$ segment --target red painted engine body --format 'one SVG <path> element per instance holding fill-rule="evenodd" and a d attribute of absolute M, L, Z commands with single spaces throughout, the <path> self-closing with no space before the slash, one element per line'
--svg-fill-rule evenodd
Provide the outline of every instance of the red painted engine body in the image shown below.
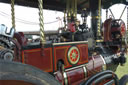
<path fill-rule="evenodd" d="M 75 67 L 67 69 L 66 68 L 64 72 L 61 72 L 59 71 L 55 73 L 56 77 L 57 81 L 58 80 L 64 85 L 65 82 L 66 84 L 67 85 L 79 85 L 81 82 L 86 80 L 90 77 L 98 72 L 102 71 L 103 69 L 104 62 L 103 57 L 98 55 L 99 56 L 95 56 L 89 57 L 89 62 L 86 64 L 85 64 Z"/>
<path fill-rule="evenodd" d="M 107 69 L 105 68 L 107 65 L 108 63 L 108 67 L 110 67 L 113 65 L 112 56 L 114 56 L 119 52 L 114 52 L 115 49 L 113 48 L 117 48 L 118 50 L 119 46 L 118 45 L 112 46 L 110 44 L 110 46 L 107 47 L 104 45 L 102 50 L 105 50 L 106 52 L 111 51 L 113 51 L 113 53 L 109 55 L 109 54 L 106 56 L 104 56 L 99 53 L 89 56 L 88 47 L 87 41 L 80 41 L 70 42 L 52 43 L 48 43 L 44 44 L 44 46 L 42 50 L 42 45 L 39 44 L 41 43 L 34 43 L 27 45 L 27 39 L 25 39 L 23 33 L 19 33 L 21 34 L 15 34 L 15 38 L 17 39 L 17 48 L 18 50 L 15 49 L 15 61 L 16 61 L 31 65 L 36 67 L 55 76 L 56 79 L 64 85 L 79 85 L 80 83 L 85 81 L 94 75 Z M 109 19 L 105 21 L 104 26 L 103 36 L 104 38 L 104 42 L 111 42 L 118 39 L 117 37 L 113 37 L 113 32 L 116 36 L 118 34 L 120 38 L 124 36 L 126 31 L 125 26 L 125 25 L 121 20 L 120 25 L 116 26 L 115 24 L 116 20 L 114 21 L 111 19 Z M 111 80 L 112 79 L 108 79 L 102 81 L 95 85 L 104 85 L 104 83 L 105 83 Z M 62 70 L 58 69 L 60 68 L 59 65 L 60 61 L 64 66 L 64 69 Z M 108 60 L 106 65 L 105 57 L 109 59 L 106 60 Z M 103 53 L 106 55 L 105 53 L 101 51 L 101 53 Z M 109 47 L 109 51 L 108 48 L 108 47 Z"/>
<path fill-rule="evenodd" d="M 110 41 L 114 41 L 116 39 L 114 38 L 119 38 L 125 36 L 126 32 L 126 30 L 125 23 L 120 19 L 116 20 L 111 18 L 109 19 L 108 19 L 104 22 L 103 33 L 104 38 L 104 42 Z M 116 36 L 111 35 L 115 33 L 116 33 L 118 33 L 114 35 Z"/>
<path fill-rule="evenodd" d="M 78 61 L 75 65 L 74 63 L 75 66 L 80 65 L 87 63 L 88 63 L 88 46 L 85 42 L 85 45 L 84 42 L 80 43 L 75 42 L 72 44 L 65 43 L 57 44 L 59 43 L 48 44 L 48 47 L 45 47 L 43 51 L 41 50 L 40 45 L 34 48 L 34 46 L 29 47 L 29 46 L 27 47 L 26 45 L 25 47 L 22 51 L 22 62 L 28 64 L 35 66 L 41 69 L 46 72 L 56 72 L 57 70 L 57 65 L 58 61 L 63 61 L 65 68 L 65 69 L 67 68 L 71 68 L 72 66 L 72 65 L 69 60 L 68 57 L 68 53 L 70 48 L 73 47 L 77 47 L 80 53 L 79 54 L 79 63 Z"/>

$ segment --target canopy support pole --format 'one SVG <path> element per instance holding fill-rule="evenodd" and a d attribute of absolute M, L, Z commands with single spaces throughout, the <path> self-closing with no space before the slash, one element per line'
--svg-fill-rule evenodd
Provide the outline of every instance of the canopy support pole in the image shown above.
<path fill-rule="evenodd" d="M 75 22 L 77 17 L 77 0 L 68 0 L 66 1 L 66 5 L 67 19 L 68 23 L 73 22 Z"/>
<path fill-rule="evenodd" d="M 127 8 L 127 33 L 128 31 L 128 6 Z"/>
<path fill-rule="evenodd" d="M 90 12 L 91 12 L 91 17 L 93 18 L 91 19 L 91 28 L 93 32 L 94 38 L 96 42 L 99 42 L 102 41 L 102 36 L 101 36 L 101 12 L 102 10 L 101 9 L 102 7 L 101 6 L 103 5 L 101 4 L 102 3 L 102 0 L 89 0 L 90 1 Z M 101 40 L 99 41 L 99 40 Z M 98 41 L 97 41 L 98 40 Z"/>
<path fill-rule="evenodd" d="M 97 28 L 98 26 L 97 37 L 100 38 L 101 38 L 101 0 L 98 0 L 98 21 Z"/>
<path fill-rule="evenodd" d="M 39 9 L 39 21 L 40 25 L 39 23 L 40 27 L 40 42 L 41 46 L 42 50 L 41 48 L 42 52 L 44 48 L 45 41 L 44 28 L 43 15 L 43 0 L 38 0 L 39 5 L 38 3 Z M 42 53 L 41 51 L 42 55 L 43 55 L 43 51 Z"/>
<path fill-rule="evenodd" d="M 15 24 L 15 13 L 14 4 L 15 0 L 11 0 L 11 10 L 12 22 L 12 28 L 16 29 L 15 28 L 16 25 Z"/>
<path fill-rule="evenodd" d="M 106 21 L 108 18 L 108 9 L 106 9 Z"/>

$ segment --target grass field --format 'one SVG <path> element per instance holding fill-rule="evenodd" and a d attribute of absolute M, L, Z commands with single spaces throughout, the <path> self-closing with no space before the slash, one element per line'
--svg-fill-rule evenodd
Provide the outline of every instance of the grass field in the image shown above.
<path fill-rule="evenodd" d="M 123 75 L 128 74 L 128 55 L 127 58 L 127 63 L 123 66 L 118 66 L 116 73 L 118 76 L 118 78 L 121 78 Z"/>

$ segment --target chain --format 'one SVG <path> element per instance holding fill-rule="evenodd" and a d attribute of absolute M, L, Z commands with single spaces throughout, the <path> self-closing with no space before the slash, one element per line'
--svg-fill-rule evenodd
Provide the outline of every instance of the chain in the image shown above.
<path fill-rule="evenodd" d="M 15 0 L 11 0 L 11 10 L 12 22 L 12 27 L 15 28 L 15 13 L 14 4 Z"/>
<path fill-rule="evenodd" d="M 44 29 L 43 16 L 43 0 L 38 0 L 39 4 L 39 16 L 40 28 L 40 36 L 41 44 L 44 45 L 45 41 Z"/>

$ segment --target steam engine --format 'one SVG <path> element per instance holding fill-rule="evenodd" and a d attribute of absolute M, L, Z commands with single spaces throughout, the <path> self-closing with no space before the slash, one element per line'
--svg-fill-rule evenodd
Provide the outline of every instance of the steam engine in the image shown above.
<path fill-rule="evenodd" d="M 27 6 L 27 2 L 32 5 L 37 6 L 37 1 L 39 1 L 39 8 L 40 34 L 41 36 L 36 39 L 28 39 L 32 36 L 27 36 L 22 32 L 15 32 L 15 21 L 14 0 L 11 0 L 12 22 L 12 27 L 10 31 L 11 32 L 7 32 L 8 28 L 4 25 L 0 25 L 0 75 L 0 83 L 4 83 L 8 85 L 11 83 L 22 85 L 33 85 L 50 85 L 54 82 L 54 85 L 61 85 L 59 84 L 66 85 L 119 85 L 119 81 L 117 76 L 114 72 L 116 71 L 118 65 L 124 65 L 126 61 L 125 54 L 127 51 L 127 33 L 124 21 L 120 19 L 116 19 L 110 18 L 106 20 L 102 24 L 101 17 L 101 12 L 102 7 L 108 6 L 114 4 L 118 2 L 122 3 L 123 2 L 127 2 L 127 0 L 116 0 L 118 1 L 110 0 L 53 0 L 50 3 L 48 0 L 44 0 L 45 3 L 44 8 L 57 9 L 63 11 L 65 11 L 64 16 L 64 27 L 60 28 L 54 33 L 49 33 L 51 32 L 46 33 L 44 32 L 43 21 L 43 0 L 39 0 L 15 1 L 20 4 L 23 3 Z M 87 18 L 90 13 L 91 17 L 91 26 L 90 29 L 87 25 Z M 82 25 L 77 18 L 77 13 L 81 13 L 81 17 L 83 21 Z M 53 6 L 57 4 L 59 6 Z M 10 1 L 7 0 L 8 4 Z M 16 66 L 16 68 L 12 66 Z M 10 82 L 9 84 L 8 79 Z M 65 9 L 66 6 L 66 11 Z M 77 9 L 78 6 L 78 11 Z"/>
<path fill-rule="evenodd" d="M 83 24 L 78 24 L 80 23 L 73 19 L 75 19 L 75 17 L 71 17 L 68 21 L 67 29 L 63 28 L 62 28 L 58 30 L 62 32 L 60 33 L 55 34 L 57 35 L 46 36 L 46 43 L 42 46 L 39 41 L 35 42 L 29 41 L 25 36 L 23 32 L 17 32 L 12 28 L 10 32 L 6 33 L 7 27 L 3 25 L 0 25 L 0 31 L 1 29 L 0 36 L 0 59 L 2 59 L 12 61 L 20 62 L 34 66 L 44 71 L 49 73 L 55 77 L 61 84 L 66 85 L 90 85 L 94 84 L 99 85 L 104 85 L 102 84 L 108 85 L 113 84 L 118 82 L 118 78 L 114 72 L 116 71 L 118 64 L 123 65 L 126 61 L 125 55 L 127 47 L 127 43 L 126 30 L 125 23 L 120 19 L 112 19 L 112 18 L 105 20 L 105 21 L 101 27 L 100 28 L 99 17 L 98 19 L 94 16 L 98 15 L 96 11 L 92 8 L 91 12 L 95 14 L 92 14 L 92 28 L 88 28 L 86 24 L 86 20 L 88 15 L 88 11 L 87 10 L 83 10 L 82 16 L 83 20 Z M 98 34 L 99 31 L 102 35 L 98 36 L 97 32 Z"/>
<path fill-rule="evenodd" d="M 55 76 L 55 78 L 61 82 L 63 84 L 68 85 L 73 84 L 71 85 L 86 84 L 90 84 L 94 82 L 99 85 L 105 83 L 107 83 L 107 81 L 111 82 L 115 82 L 119 80 L 118 79 L 117 76 L 112 72 L 116 71 L 116 69 L 119 64 L 123 65 L 126 61 L 125 54 L 127 46 L 126 29 L 124 22 L 121 20 L 117 20 L 110 18 L 105 21 L 103 25 L 102 32 L 103 41 L 101 42 L 96 42 L 96 45 L 92 44 L 94 43 L 94 37 L 91 33 L 93 32 L 91 30 L 87 30 L 87 28 L 84 23 L 85 29 L 84 27 L 84 31 L 79 30 L 73 35 L 78 37 L 74 37 L 74 41 L 72 43 L 72 37 L 66 37 L 67 33 L 71 35 L 74 33 L 70 32 L 64 32 L 61 34 L 61 38 L 64 37 L 67 42 L 65 44 L 63 41 L 56 43 L 52 44 L 52 47 L 45 47 L 44 54 L 46 55 L 42 55 L 40 53 L 42 49 L 39 49 L 39 46 L 31 48 L 32 47 L 25 45 L 27 44 L 20 44 L 26 42 L 26 40 L 22 33 L 16 34 L 18 33 L 13 34 L 13 31 L 10 32 L 10 35 L 5 33 L 1 33 L 1 37 L 5 39 L 1 40 L 1 46 L 4 45 L 1 49 L 1 54 L 2 54 L 0 58 L 6 60 L 22 62 L 28 64 L 35 66 Z M 55 55 L 54 56 L 55 60 L 54 61 L 54 67 L 52 67 L 52 62 L 50 65 L 49 63 L 49 69 L 51 65 L 51 70 L 49 70 L 43 66 L 40 66 L 38 62 L 34 61 L 35 57 L 34 57 L 35 55 L 39 62 L 41 62 L 40 56 L 44 57 L 46 56 L 48 57 L 43 60 L 49 61 L 48 60 L 53 58 L 48 54 L 54 51 L 54 53 L 50 55 Z M 15 34 L 16 41 L 10 36 Z M 99 81 L 98 79 L 102 78 L 104 82 Z M 81 24 L 80 26 L 79 24 L 79 29 L 83 29 Z M 92 43 L 91 45 L 86 42 L 88 39 L 88 43 Z M 82 40 L 78 42 L 78 39 L 82 39 Z M 20 50 L 22 47 L 22 54 Z M 2 24 L 1 27 L 5 27 Z M 97 46 L 94 49 L 93 46 Z M 103 72 L 100 75 L 99 72 Z M 8 46 L 12 47 L 14 48 L 9 48 L 10 47 Z M 22 45 L 23 46 L 25 47 L 23 49 Z M 10 49 L 11 50 L 6 49 L 8 48 Z M 32 51 L 32 49 L 34 50 L 36 51 Z M 22 55 L 21 57 L 18 55 Z M 42 65 L 46 65 L 44 64 L 42 63 Z M 40 54 L 40 55 L 38 55 L 36 54 Z M 88 36 L 91 35 L 90 37 Z M 21 36 L 19 37 L 16 36 Z M 89 47 L 87 46 L 90 45 Z M 19 49 L 17 50 L 14 49 Z M 50 50 L 53 49 L 52 51 Z M 64 57 L 62 56 L 65 55 Z M 112 70 L 110 71 L 107 70 Z M 105 76 L 102 75 L 107 75 Z M 94 76 L 99 76 L 97 77 Z"/>

